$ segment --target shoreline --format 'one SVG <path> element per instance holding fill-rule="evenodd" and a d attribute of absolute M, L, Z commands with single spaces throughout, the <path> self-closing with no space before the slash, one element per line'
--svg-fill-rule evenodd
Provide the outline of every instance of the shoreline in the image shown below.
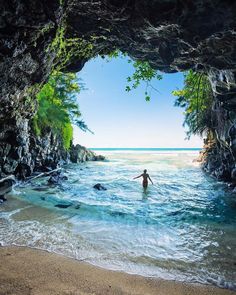
<path fill-rule="evenodd" d="M 108 270 L 83 262 L 57 254 L 41 250 L 26 247 L 8 246 L 0 246 L 0 295 L 6 294 L 23 295 L 52 295 L 56 294 L 69 295 L 103 295 L 107 294 L 144 295 L 211 295 L 232 295 L 236 292 L 227 289 L 223 289 L 209 285 L 194 284 L 150 278 L 116 271 Z"/>

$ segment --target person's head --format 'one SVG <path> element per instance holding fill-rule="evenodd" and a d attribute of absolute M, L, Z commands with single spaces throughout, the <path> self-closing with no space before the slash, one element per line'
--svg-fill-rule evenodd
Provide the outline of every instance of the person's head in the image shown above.
<path fill-rule="evenodd" d="M 148 170 L 144 169 L 144 173 L 148 172 L 146 171 Z"/>

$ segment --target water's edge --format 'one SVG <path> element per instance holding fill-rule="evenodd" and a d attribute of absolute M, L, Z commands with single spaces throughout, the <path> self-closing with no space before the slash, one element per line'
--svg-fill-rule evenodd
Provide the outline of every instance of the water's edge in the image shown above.
<path fill-rule="evenodd" d="M 119 270 L 148 277 L 158 277 L 162 279 L 209 284 L 231 289 L 235 289 L 234 271 L 235 267 L 234 263 L 236 254 L 232 251 L 236 247 L 235 234 L 235 215 L 234 202 L 224 185 L 206 177 L 192 161 L 196 156 L 195 152 L 183 153 L 129 152 L 106 151 L 109 161 L 65 166 L 65 172 L 69 179 L 59 187 L 45 185 L 45 179 L 38 180 L 30 185 L 15 190 L 10 197 L 8 203 L 0 208 L 0 234 L 2 246 L 14 244 L 46 250 L 87 262 L 108 269 Z M 156 185 L 150 186 L 147 192 L 143 192 L 140 182 L 131 180 L 143 167 L 147 168 Z M 107 191 L 97 191 L 92 188 L 97 181 L 106 185 Z M 55 208 L 57 204 L 69 204 L 68 208 Z"/>

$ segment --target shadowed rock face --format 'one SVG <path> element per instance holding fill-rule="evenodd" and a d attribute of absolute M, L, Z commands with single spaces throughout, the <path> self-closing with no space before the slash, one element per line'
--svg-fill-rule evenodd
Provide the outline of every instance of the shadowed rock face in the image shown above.
<path fill-rule="evenodd" d="M 0 84 L 0 172 L 6 166 L 12 171 L 22 162 L 28 165 L 35 160 L 31 153 L 28 121 L 36 110 L 34 95 L 35 89 L 29 88 L 38 83 L 45 82 L 54 64 L 58 63 L 57 51 L 53 50 L 51 45 L 61 27 L 66 28 L 64 38 L 81 38 L 94 44 L 92 55 L 108 53 L 117 48 L 136 59 L 148 60 L 153 68 L 166 72 L 184 71 L 191 68 L 208 73 L 215 95 L 214 111 L 219 115 L 219 123 L 216 129 L 218 139 L 216 155 L 228 153 L 226 166 L 230 171 L 236 150 L 236 88 L 235 84 L 236 72 L 236 1 L 204 0 L 187 1 L 167 0 L 107 0 L 101 1 L 53 0 L 47 1 L 37 0 L 25 1 L 27 0 L 9 1 L 0 0 Z M 79 71 L 89 57 L 74 56 L 70 57 L 65 66 L 65 70 L 72 71 Z M 16 159 L 11 155 L 15 153 L 18 155 Z M 211 172 L 218 170 L 215 166 Z M 217 159 L 217 165 L 222 165 Z"/>
<path fill-rule="evenodd" d="M 100 40 L 97 45 L 97 52 L 107 48 L 117 47 L 123 51 L 129 53 L 133 58 L 148 60 L 154 68 L 167 72 L 171 72 L 182 71 L 191 68 L 201 68 L 234 69 L 236 61 L 235 51 L 236 41 L 234 30 L 236 25 L 235 15 L 236 11 L 236 5 L 235 1 L 176 1 L 172 0 L 146 1 L 141 0 L 131 1 L 93 1 L 92 5 L 87 2 L 74 1 L 68 13 L 68 21 L 71 27 L 72 32 L 80 35 L 89 37 L 93 34 L 96 36 L 105 36 L 106 38 Z"/>

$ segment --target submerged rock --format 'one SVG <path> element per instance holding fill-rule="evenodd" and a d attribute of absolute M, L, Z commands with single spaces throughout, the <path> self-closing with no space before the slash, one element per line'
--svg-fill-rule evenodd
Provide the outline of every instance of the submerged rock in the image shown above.
<path fill-rule="evenodd" d="M 0 201 L 1 203 L 5 201 L 7 201 L 6 197 L 2 195 L 0 195 Z"/>
<path fill-rule="evenodd" d="M 127 214 L 123 212 L 111 212 L 110 215 L 116 217 L 125 217 Z"/>
<path fill-rule="evenodd" d="M 67 208 L 73 205 L 70 204 L 56 204 L 55 207 L 63 209 Z"/>
<path fill-rule="evenodd" d="M 212 85 L 214 105 L 212 109 L 214 114 L 213 131 L 216 135 L 217 141 L 214 147 L 205 158 L 204 169 L 212 175 L 223 179 L 227 179 L 235 163 L 236 147 L 236 36 L 235 32 L 236 22 L 235 14 L 236 10 L 236 1 L 205 1 L 201 0 L 189 1 L 168 0 L 164 1 L 156 0 L 127 0 L 85 1 L 73 0 L 63 1 L 55 0 L 47 1 L 33 0 L 31 1 L 1 1 L 0 20 L 0 73 L 1 77 L 0 102 L 0 177 L 13 173 L 24 179 L 26 173 L 31 173 L 36 169 L 42 169 L 46 166 L 52 167 L 63 161 L 67 161 L 69 157 L 68 152 L 63 149 L 60 138 L 49 130 L 41 137 L 32 135 L 31 120 L 37 110 L 37 102 L 36 95 L 38 90 L 36 86 L 46 81 L 55 65 L 62 66 L 62 70 L 70 72 L 77 72 L 81 70 L 88 59 L 100 53 L 105 55 L 117 49 L 128 54 L 134 60 L 147 61 L 155 69 L 170 73 L 192 69 L 206 73 Z M 68 60 L 59 54 L 60 48 L 54 44 L 56 39 L 62 33 L 65 40 L 72 37 L 87 42 L 92 42 L 92 52 L 88 55 L 68 55 Z M 78 154 L 76 148 L 72 148 L 70 155 L 71 161 L 75 163 L 86 161 L 94 155 L 82 151 Z M 222 159 L 226 159 L 226 167 L 221 167 Z M 77 48 L 71 47 L 71 53 L 77 53 Z M 22 170 L 21 165 L 26 165 Z"/>
<path fill-rule="evenodd" d="M 80 209 L 81 205 L 82 204 L 78 204 L 75 206 L 75 209 L 78 209 L 76 210 Z"/>
<path fill-rule="evenodd" d="M 107 188 L 102 185 L 103 184 L 98 183 L 94 185 L 93 188 L 99 190 L 107 190 Z"/>
<path fill-rule="evenodd" d="M 47 191 L 48 189 L 48 187 L 33 187 L 32 190 L 38 191 L 42 192 L 40 191 Z"/>
<path fill-rule="evenodd" d="M 68 177 L 64 175 L 61 174 L 61 172 L 55 172 L 55 174 L 54 172 L 48 180 L 48 184 L 52 184 L 57 185 L 62 183 L 63 181 L 68 180 Z"/>

